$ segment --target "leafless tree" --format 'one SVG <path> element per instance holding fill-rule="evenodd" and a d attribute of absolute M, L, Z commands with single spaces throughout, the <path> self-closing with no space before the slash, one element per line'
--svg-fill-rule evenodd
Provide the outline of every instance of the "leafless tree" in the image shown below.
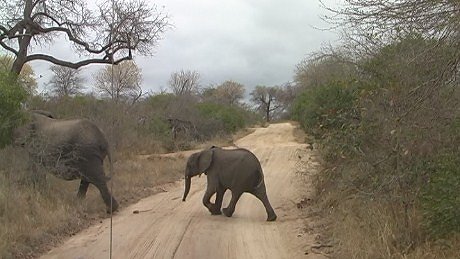
<path fill-rule="evenodd" d="M 256 88 L 250 93 L 251 97 L 251 101 L 255 103 L 259 111 L 263 113 L 267 122 L 271 121 L 275 113 L 281 112 L 284 108 L 285 103 L 283 99 L 283 94 L 282 89 L 278 86 L 269 87 L 265 86 L 256 86 Z"/>
<path fill-rule="evenodd" d="M 217 86 L 215 93 L 217 95 L 217 99 L 222 102 L 231 105 L 239 104 L 237 103 L 243 98 L 244 92 L 244 86 L 241 84 L 231 80 L 228 80 L 221 84 L 222 85 Z"/>
<path fill-rule="evenodd" d="M 361 30 L 369 36 L 386 35 L 406 35 L 414 32 L 439 38 L 445 38 L 458 39 L 459 35 L 460 21 L 458 18 L 460 10 L 460 3 L 455 0 L 436 1 L 428 0 L 410 0 L 388 1 L 364 0 L 344 0 L 344 5 L 340 8 L 327 8 L 340 16 L 336 17 L 335 21 Z"/>
<path fill-rule="evenodd" d="M 448 43 L 457 47 L 457 51 L 452 56 L 450 67 L 454 69 L 460 62 L 460 2 L 456 0 L 435 1 L 429 0 L 410 0 L 388 1 L 366 0 L 344 0 L 344 4 L 339 7 L 328 7 L 324 5 L 326 9 L 330 10 L 334 15 L 326 17 L 330 22 L 343 28 L 344 35 L 348 44 L 353 44 L 352 48 L 366 54 L 373 54 L 379 51 L 380 47 L 387 45 L 413 34 L 419 34 L 426 38 L 434 39 Z"/>
<path fill-rule="evenodd" d="M 172 73 L 169 82 L 169 86 L 173 92 L 177 96 L 189 96 L 197 93 L 199 86 L 200 74 L 195 71 L 186 70 L 188 71 L 181 70 L 180 72 L 176 72 Z"/>
<path fill-rule="evenodd" d="M 53 75 L 48 84 L 51 88 L 52 92 L 59 97 L 72 96 L 82 92 L 80 90 L 84 89 L 83 84 L 84 80 L 80 75 L 80 70 L 61 66 L 55 65 L 51 67 Z"/>
<path fill-rule="evenodd" d="M 57 65 L 64 66 L 76 69 L 92 63 L 117 64 L 124 60 L 132 60 L 132 54 L 135 50 L 140 54 L 150 54 L 152 47 L 156 45 L 165 30 L 169 27 L 168 16 L 164 14 L 145 0 L 104 0 L 99 4 L 97 10 L 93 10 L 88 7 L 87 1 L 83 0 L 0 0 L 0 46 L 15 55 L 15 60 L 11 69 L 15 74 L 19 74 L 24 64 L 34 60 L 45 60 Z M 74 62 L 67 61 L 56 57 L 51 54 L 33 53 L 31 47 L 35 45 L 46 46 L 52 44 L 58 37 L 65 37 L 75 49 L 88 57 L 80 61 Z"/>
<path fill-rule="evenodd" d="M 108 96 L 116 102 L 124 100 L 134 103 L 144 94 L 140 85 L 142 80 L 142 74 L 140 68 L 132 61 L 125 61 L 113 66 L 109 65 L 99 71 L 98 73 L 94 75 L 95 83 L 95 88 L 101 93 Z"/>

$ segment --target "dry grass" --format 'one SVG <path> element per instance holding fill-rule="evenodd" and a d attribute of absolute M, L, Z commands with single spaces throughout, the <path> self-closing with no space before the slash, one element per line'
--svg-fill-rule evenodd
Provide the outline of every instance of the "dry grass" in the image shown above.
<path fill-rule="evenodd" d="M 346 201 L 342 201 L 335 210 L 333 217 L 341 220 L 333 221 L 333 227 L 334 231 L 333 235 L 335 240 L 340 240 L 337 252 L 338 257 L 343 258 L 404 258 L 404 255 L 413 247 L 412 238 L 408 236 L 402 236 L 409 234 L 404 230 L 409 226 L 401 226 L 401 221 L 397 220 L 394 214 L 400 212 L 400 208 L 392 208 L 392 205 L 374 201 L 365 203 L 361 200 L 357 199 L 351 199 Z M 418 217 L 414 215 L 410 219 L 410 224 L 416 223 Z M 400 254 L 400 251 L 405 251 L 405 253 Z"/>
<path fill-rule="evenodd" d="M 406 259 L 431 258 L 460 258 L 460 251 L 456 248 L 460 247 L 460 236 L 452 237 L 448 239 L 433 241 L 428 239 L 423 229 L 421 212 L 416 207 L 408 208 L 402 202 L 389 201 L 386 196 L 377 196 L 371 197 L 358 194 L 345 193 L 343 188 L 339 188 L 336 182 L 324 181 L 324 175 L 318 174 L 315 184 L 316 191 L 314 210 L 319 211 L 328 226 L 315 230 L 321 232 L 323 238 L 322 242 L 334 244 L 331 258 L 402 258 Z"/>
<path fill-rule="evenodd" d="M 331 239 L 335 240 L 336 247 L 334 247 L 335 252 L 333 257 L 338 258 L 405 258 L 410 259 L 427 258 L 460 258 L 460 251 L 454 247 L 459 247 L 460 241 L 459 237 L 439 242 L 431 242 L 428 240 L 423 240 L 423 234 L 421 226 L 421 216 L 419 212 L 415 210 L 409 211 L 408 216 L 408 220 L 401 220 L 404 216 L 404 211 L 401 207 L 380 201 L 371 201 L 365 202 L 358 198 L 349 198 L 351 199 L 341 201 L 336 208 L 330 208 L 331 233 L 329 233 Z"/>
<path fill-rule="evenodd" d="M 32 258 L 69 236 L 83 229 L 95 221 L 108 216 L 105 212 L 105 206 L 98 191 L 94 186 L 90 185 L 86 199 L 81 201 L 76 198 L 79 181 L 64 181 L 48 174 L 44 186 L 36 187 L 29 181 L 27 159 L 21 150 L 8 148 L 0 151 L 0 212 L 0 258 Z M 142 198 L 155 193 L 155 186 L 174 181 L 182 178 L 185 162 L 185 155 L 150 158 L 135 156 L 116 162 L 113 180 L 114 195 L 119 201 L 121 208 Z"/>
<path fill-rule="evenodd" d="M 460 235 L 456 235 L 458 236 L 453 237 L 448 240 L 441 240 L 434 242 L 425 242 L 422 246 L 418 247 L 413 251 L 405 258 L 409 259 L 429 259 L 434 258 L 441 259 L 460 258 L 460 250 L 457 248 L 460 247 Z"/>

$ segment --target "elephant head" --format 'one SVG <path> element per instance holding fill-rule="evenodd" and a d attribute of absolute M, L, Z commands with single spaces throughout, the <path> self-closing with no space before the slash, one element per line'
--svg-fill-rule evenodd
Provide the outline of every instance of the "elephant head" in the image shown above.
<path fill-rule="evenodd" d="M 206 150 L 192 154 L 189 158 L 187 162 L 185 173 L 185 188 L 183 198 L 182 200 L 185 201 L 190 189 L 191 183 L 191 179 L 193 176 L 200 175 L 204 172 L 206 175 L 206 170 L 210 168 L 212 162 L 212 158 L 213 152 L 211 148 Z"/>
<path fill-rule="evenodd" d="M 37 128 L 37 121 L 40 117 L 44 117 L 43 116 L 47 118 L 54 119 L 54 116 L 49 112 L 41 110 L 33 110 L 28 113 L 26 113 L 26 119 L 23 125 L 16 127 L 13 131 L 13 143 L 15 146 L 19 146 L 24 147 L 26 143 L 32 135 L 36 132 Z"/>

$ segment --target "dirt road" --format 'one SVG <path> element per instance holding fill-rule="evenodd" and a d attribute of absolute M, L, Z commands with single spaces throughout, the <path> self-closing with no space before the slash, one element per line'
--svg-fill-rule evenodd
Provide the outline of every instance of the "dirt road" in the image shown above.
<path fill-rule="evenodd" d="M 221 215 L 212 217 L 201 202 L 206 182 L 206 177 L 192 178 L 192 187 L 186 202 L 182 202 L 183 182 L 174 183 L 164 187 L 165 191 L 142 200 L 138 203 L 124 209 L 113 217 L 113 258 L 252 258 L 322 258 L 314 254 L 304 254 L 314 239 L 303 232 L 304 222 L 296 205 L 304 196 L 305 185 L 296 174 L 299 160 L 310 156 L 304 145 L 296 142 L 293 133 L 295 127 L 288 123 L 270 125 L 266 128 L 259 128 L 253 133 L 235 142 L 238 147 L 247 148 L 255 153 L 261 162 L 264 170 L 268 196 L 278 216 L 276 222 L 265 222 L 266 214 L 262 203 L 250 194 L 243 194 L 237 205 L 232 219 Z M 110 220 L 106 219 L 101 223 L 93 226 L 71 238 L 61 246 L 46 254 L 41 258 L 109 258 L 109 248 Z M 226 206 L 230 194 L 226 192 L 224 206 Z M 303 188 L 303 194 L 299 191 Z"/>

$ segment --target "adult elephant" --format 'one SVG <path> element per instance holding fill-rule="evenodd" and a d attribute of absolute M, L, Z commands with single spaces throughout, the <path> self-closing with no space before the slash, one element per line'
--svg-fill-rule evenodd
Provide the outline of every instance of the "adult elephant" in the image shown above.
<path fill-rule="evenodd" d="M 20 144 L 26 147 L 35 165 L 39 164 L 56 176 L 66 180 L 81 180 L 77 196 L 81 198 L 85 197 L 90 183 L 97 187 L 107 208 L 107 214 L 117 210 L 119 205 L 115 198 L 112 196 L 107 186 L 108 177 L 104 175 L 103 161 L 107 155 L 112 170 L 112 162 L 108 142 L 100 129 L 93 123 L 85 119 L 62 120 L 55 119 L 50 113 L 43 111 L 31 111 L 28 123 L 16 129 L 14 133 L 15 143 Z"/>
<path fill-rule="evenodd" d="M 261 201 L 265 207 L 267 214 L 267 221 L 274 221 L 277 217 L 267 197 L 263 172 L 259 161 L 255 155 L 248 150 L 239 148 L 237 149 L 225 149 L 214 147 L 192 154 L 188 159 L 185 171 L 185 189 L 183 197 L 183 201 L 185 201 L 190 189 L 192 177 L 204 173 L 207 175 L 207 188 L 203 198 L 203 203 L 213 215 L 221 214 L 221 209 L 223 197 L 226 190 L 231 190 L 232 197 L 227 208 L 223 208 L 222 211 L 227 217 L 231 217 L 234 213 L 237 202 L 244 192 L 251 193 Z M 216 193 L 216 198 L 214 204 L 210 202 L 210 198 Z"/>

